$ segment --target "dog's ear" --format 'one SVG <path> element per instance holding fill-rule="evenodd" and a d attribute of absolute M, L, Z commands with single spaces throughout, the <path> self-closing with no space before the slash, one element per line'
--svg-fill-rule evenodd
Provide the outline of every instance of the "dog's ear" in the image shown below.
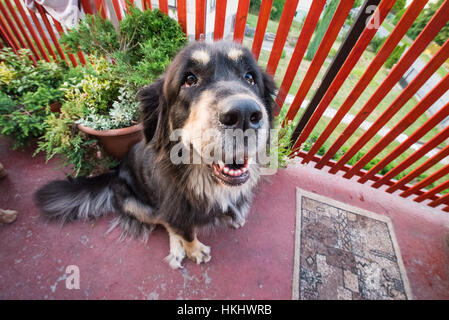
<path fill-rule="evenodd" d="M 140 103 L 141 115 L 141 122 L 143 126 L 143 131 L 145 142 L 146 143 L 150 142 L 155 134 L 157 129 L 158 124 L 159 116 L 162 111 L 164 103 L 163 88 L 164 82 L 164 78 L 162 78 L 157 80 L 152 84 L 141 89 L 138 94 L 138 99 Z"/>
<path fill-rule="evenodd" d="M 277 89 L 276 85 L 272 76 L 266 72 L 262 70 L 263 88 L 264 86 L 263 94 L 262 92 L 264 102 L 267 109 L 268 114 L 271 123 L 271 121 L 273 117 L 273 113 L 277 114 L 280 110 L 279 106 L 275 103 L 274 96 Z"/>

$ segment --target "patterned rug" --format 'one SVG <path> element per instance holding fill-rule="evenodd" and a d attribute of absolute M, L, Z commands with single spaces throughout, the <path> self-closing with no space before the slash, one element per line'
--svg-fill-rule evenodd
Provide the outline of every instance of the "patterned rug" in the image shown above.
<path fill-rule="evenodd" d="M 341 299 L 348 300 L 371 299 L 380 300 L 391 299 L 396 300 L 413 299 L 391 222 L 389 218 L 341 203 L 328 198 L 304 191 L 297 187 L 297 207 L 295 243 L 295 260 L 292 299 Z"/>

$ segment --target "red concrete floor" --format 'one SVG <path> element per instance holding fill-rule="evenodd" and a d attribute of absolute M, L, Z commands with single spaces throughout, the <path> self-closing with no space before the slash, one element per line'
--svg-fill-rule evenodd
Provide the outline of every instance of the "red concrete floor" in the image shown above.
<path fill-rule="evenodd" d="M 212 247 L 212 259 L 208 264 L 197 265 L 186 259 L 183 270 L 171 270 L 163 260 L 168 253 L 168 236 L 164 230 L 158 229 L 151 234 L 147 245 L 138 240 L 118 241 L 119 229 L 105 236 L 110 218 L 106 217 L 93 223 L 74 223 L 63 226 L 44 223 L 32 201 L 32 193 L 48 180 L 64 177 L 64 169 L 56 170 L 56 162 L 45 163 L 43 156 L 31 157 L 32 149 L 23 152 L 12 151 L 10 141 L 0 138 L 0 160 L 8 170 L 8 177 L 0 181 L 0 208 L 19 210 L 19 218 L 13 224 L 0 226 L 0 299 L 290 299 L 292 286 L 295 216 L 295 186 L 377 213 L 389 216 L 392 220 L 414 297 L 418 299 L 449 299 L 449 215 L 442 212 L 352 181 L 304 166 L 293 166 L 265 179 L 261 184 L 246 225 L 240 229 L 220 229 L 212 233 L 201 235 L 200 240 Z M 67 290 L 65 269 L 70 265 L 77 265 L 80 271 L 80 289 Z"/>

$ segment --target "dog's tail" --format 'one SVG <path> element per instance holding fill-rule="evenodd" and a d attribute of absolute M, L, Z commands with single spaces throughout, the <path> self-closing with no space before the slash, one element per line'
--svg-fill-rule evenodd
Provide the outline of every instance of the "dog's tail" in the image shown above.
<path fill-rule="evenodd" d="M 114 171 L 94 177 L 52 181 L 45 185 L 34 194 L 35 201 L 47 218 L 62 220 L 63 222 L 77 220 L 77 219 L 86 220 L 90 218 L 97 218 L 110 212 L 114 211 L 114 194 L 112 188 L 112 183 L 118 174 Z"/>

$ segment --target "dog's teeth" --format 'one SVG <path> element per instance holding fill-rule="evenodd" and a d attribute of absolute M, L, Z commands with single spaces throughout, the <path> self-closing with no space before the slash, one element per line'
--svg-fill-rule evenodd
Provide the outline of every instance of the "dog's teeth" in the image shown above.
<path fill-rule="evenodd" d="M 241 169 L 242 173 L 243 173 L 247 172 L 248 168 L 246 166 Z"/>
<path fill-rule="evenodd" d="M 235 176 L 235 171 L 232 169 L 230 169 L 228 174 L 231 176 Z"/>
<path fill-rule="evenodd" d="M 223 173 L 228 174 L 230 170 L 228 167 L 225 167 L 222 169 Z"/>
<path fill-rule="evenodd" d="M 235 176 L 240 176 L 242 173 L 243 172 L 239 169 L 238 169 L 236 170 L 235 171 Z"/>

